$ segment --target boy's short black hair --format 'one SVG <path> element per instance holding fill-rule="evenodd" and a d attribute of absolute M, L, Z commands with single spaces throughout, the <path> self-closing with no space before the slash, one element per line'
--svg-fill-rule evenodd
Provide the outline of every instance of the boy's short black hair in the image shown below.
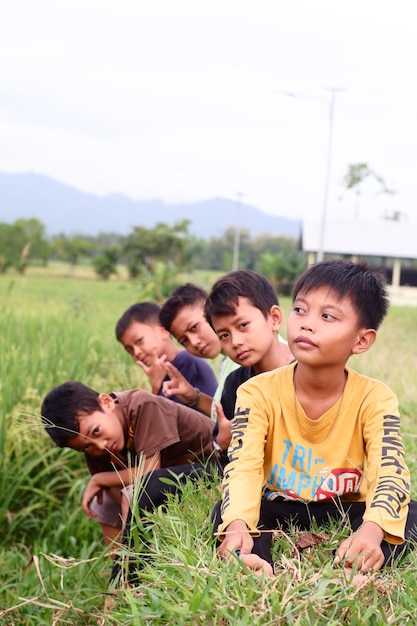
<path fill-rule="evenodd" d="M 236 309 L 239 297 L 247 298 L 252 305 L 260 310 L 266 319 L 272 306 L 279 304 L 278 299 L 277 292 L 264 276 L 249 269 L 233 271 L 218 279 L 213 286 L 205 304 L 205 314 L 208 322 L 212 325 L 212 316 L 219 316 L 232 315 L 236 313 Z"/>
<path fill-rule="evenodd" d="M 63 447 L 67 445 L 68 440 L 76 436 L 79 432 L 79 417 L 81 413 L 91 414 L 96 411 L 103 411 L 98 399 L 100 393 L 77 381 L 68 381 L 52 389 L 45 397 L 42 403 L 41 410 L 42 422 L 48 434 L 58 446 Z"/>
<path fill-rule="evenodd" d="M 120 341 L 122 336 L 130 325 L 134 322 L 138 322 L 143 324 L 156 325 L 160 325 L 159 317 L 160 309 L 159 305 L 153 302 L 146 301 L 133 304 L 125 311 L 116 324 L 115 331 L 117 340 Z"/>
<path fill-rule="evenodd" d="M 159 319 L 161 324 L 166 330 L 170 331 L 171 326 L 180 311 L 186 306 L 193 306 L 200 303 L 204 304 L 207 298 L 207 291 L 196 285 L 191 283 L 187 283 L 174 289 L 161 308 L 159 315 Z"/>
<path fill-rule="evenodd" d="M 306 269 L 298 279 L 294 286 L 292 295 L 293 301 L 301 294 L 305 294 L 323 287 L 327 287 L 341 298 L 348 297 L 357 313 L 359 327 L 377 330 L 387 312 L 389 304 L 389 299 L 384 276 L 378 271 L 365 264 L 357 264 L 349 261 L 339 260 L 330 260 L 317 263 Z"/>

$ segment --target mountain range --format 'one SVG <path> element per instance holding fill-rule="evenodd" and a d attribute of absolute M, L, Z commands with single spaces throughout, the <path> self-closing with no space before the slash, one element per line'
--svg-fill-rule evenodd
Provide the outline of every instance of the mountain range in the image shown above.
<path fill-rule="evenodd" d="M 298 238 L 301 228 L 300 220 L 293 219 L 267 214 L 250 205 L 222 198 L 214 198 L 192 203 L 168 204 L 159 199 L 138 201 L 121 194 L 113 193 L 104 197 L 84 192 L 43 175 L 35 173 L 0 173 L 0 222 L 11 223 L 21 218 L 25 219 L 36 218 L 44 225 L 48 236 L 63 234 L 69 235 L 80 234 L 95 236 L 100 233 L 115 233 L 126 235 L 136 226 L 154 227 L 159 221 L 171 225 L 185 219 L 190 220 L 189 232 L 200 238 L 208 239 L 222 235 L 227 228 L 239 225 L 241 229 L 247 229 L 252 237 L 265 234 Z"/>

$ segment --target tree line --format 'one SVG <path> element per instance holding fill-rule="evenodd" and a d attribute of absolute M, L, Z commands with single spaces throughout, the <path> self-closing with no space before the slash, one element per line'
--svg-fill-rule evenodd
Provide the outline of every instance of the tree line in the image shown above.
<path fill-rule="evenodd" d="M 45 227 L 37 218 L 15 220 L 14 224 L 0 223 L 0 273 L 13 269 L 23 274 L 30 265 L 47 266 L 49 261 L 60 260 L 69 263 L 70 275 L 76 265 L 82 263 L 91 264 L 97 276 L 105 280 L 118 273 L 118 265 L 126 265 L 130 279 L 150 279 L 157 274 L 161 274 L 161 298 L 167 296 L 177 273 L 199 269 L 226 272 L 232 269 L 235 239 L 235 231 L 233 227 L 226 229 L 221 236 L 204 240 L 189 233 L 190 220 L 184 220 L 172 224 L 158 223 L 152 228 L 137 226 L 126 236 L 114 233 L 100 233 L 96 236 L 59 234 L 53 237 L 46 237 Z M 283 295 L 290 292 L 294 280 L 306 266 L 306 255 L 300 250 L 298 240 L 293 238 L 266 234 L 252 237 L 247 229 L 241 229 L 239 240 L 239 268 L 248 268 L 265 274 Z"/>

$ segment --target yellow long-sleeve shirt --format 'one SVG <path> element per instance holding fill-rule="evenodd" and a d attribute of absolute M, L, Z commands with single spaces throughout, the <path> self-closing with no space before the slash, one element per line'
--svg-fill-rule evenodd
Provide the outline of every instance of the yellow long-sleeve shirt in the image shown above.
<path fill-rule="evenodd" d="M 384 384 L 346 368 L 347 379 L 343 398 L 317 420 L 309 419 L 296 398 L 293 379 L 296 362 L 286 367 L 259 375 L 244 383 L 238 390 L 229 455 L 230 462 L 226 469 L 223 484 L 222 515 L 221 533 L 232 520 L 243 519 L 254 534 L 259 520 L 259 510 L 261 498 L 273 499 L 277 497 L 315 502 L 331 498 L 339 498 L 344 501 L 366 501 L 366 508 L 363 520 L 376 522 L 384 531 L 386 540 L 392 543 L 401 543 L 404 539 L 404 532 L 410 488 L 410 475 L 404 459 L 404 450 L 401 438 L 398 402 L 394 393 Z"/>

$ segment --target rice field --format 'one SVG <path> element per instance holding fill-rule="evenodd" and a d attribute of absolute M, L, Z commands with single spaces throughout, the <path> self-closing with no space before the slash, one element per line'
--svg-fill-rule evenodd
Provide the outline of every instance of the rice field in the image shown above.
<path fill-rule="evenodd" d="M 417 601 L 417 561 L 414 552 L 396 569 L 372 575 L 364 586 L 358 587 L 348 581 L 336 581 L 331 564 L 331 552 L 348 530 L 337 523 L 327 529 L 329 541 L 294 558 L 290 556 L 296 534 L 278 536 L 274 545 L 278 575 L 271 581 L 247 575 L 240 563 L 225 565 L 217 560 L 210 530 L 210 511 L 220 492 L 218 487 L 187 485 L 185 499 L 171 498 L 168 515 L 157 511 L 148 522 L 155 530 L 151 541 L 152 563 L 144 569 L 141 586 L 108 594 L 111 560 L 101 540 L 100 528 L 85 516 L 79 504 L 88 475 L 81 456 L 74 451 L 55 448 L 40 426 L 39 408 L 43 397 L 52 387 L 68 379 L 79 380 L 101 392 L 147 386 L 147 380 L 114 338 L 114 325 L 123 310 L 146 294 L 145 287 L 122 277 L 106 282 L 96 280 L 86 269 L 78 268 L 71 279 L 64 265 L 54 273 L 38 270 L 22 275 L 0 275 L 1 412 L 0 417 L 0 624 L 9 626 L 47 624 L 105 625 L 124 624 L 214 625 L 219 626 L 291 624 L 414 624 Z M 417 350 L 414 337 L 417 323 L 417 307 L 393 305 L 371 352 L 351 360 L 350 365 L 389 384 L 399 396 L 407 458 L 414 478 L 417 470 Z M 209 288 L 210 276 L 186 277 Z M 288 299 L 281 300 L 285 314 L 291 305 Z M 413 484 L 413 497 L 417 497 L 417 480 Z"/>

